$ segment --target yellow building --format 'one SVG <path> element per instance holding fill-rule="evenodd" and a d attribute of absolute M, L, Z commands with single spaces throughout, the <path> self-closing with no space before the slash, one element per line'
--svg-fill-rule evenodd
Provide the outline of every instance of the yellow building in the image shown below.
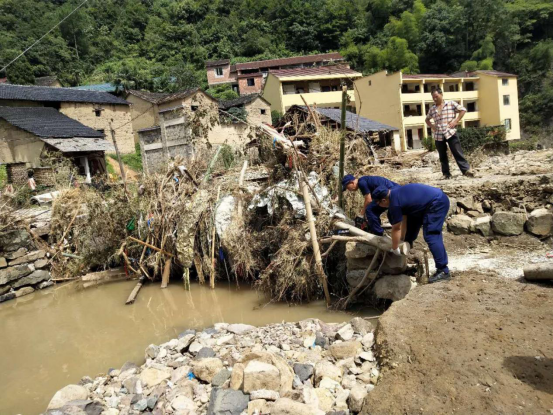
<path fill-rule="evenodd" d="M 355 103 L 358 113 L 363 116 L 399 128 L 403 150 L 410 148 L 420 148 L 422 139 L 432 135 L 425 123 L 426 116 L 433 103 L 431 92 L 439 86 L 444 93 L 444 99 L 456 101 L 468 110 L 461 122 L 461 127 L 505 125 L 507 130 L 507 140 L 520 139 L 517 80 L 516 75 L 490 70 L 486 71 L 461 72 L 450 75 L 440 74 L 426 74 L 408 75 L 400 72 L 390 73 L 384 71 L 355 80 Z"/>
<path fill-rule="evenodd" d="M 340 107 L 342 99 L 342 83 L 348 84 L 349 107 L 355 109 L 355 99 L 352 80 L 362 77 L 361 73 L 355 71 L 343 65 L 296 68 L 270 71 L 263 90 L 263 96 L 271 105 L 271 110 L 284 114 L 288 108 L 294 105 L 305 105 L 302 96 L 309 105 L 315 105 L 319 107 Z"/>

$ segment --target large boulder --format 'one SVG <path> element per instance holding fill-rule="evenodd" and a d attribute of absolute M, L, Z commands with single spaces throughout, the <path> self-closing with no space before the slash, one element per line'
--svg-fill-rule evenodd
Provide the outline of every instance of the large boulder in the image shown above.
<path fill-rule="evenodd" d="M 381 269 L 381 272 L 385 274 L 398 275 L 406 271 L 407 265 L 407 257 L 403 255 L 387 254 Z M 377 265 L 380 265 L 380 258 L 379 260 Z"/>
<path fill-rule="evenodd" d="M 235 334 L 240 335 L 244 334 L 255 329 L 255 327 L 251 325 L 243 324 L 231 324 L 227 326 L 227 331 L 228 331 Z"/>
<path fill-rule="evenodd" d="M 11 261 L 10 261 L 9 265 L 12 266 L 26 263 L 33 262 L 37 260 L 45 257 L 46 253 L 44 250 L 40 250 L 36 251 L 30 252 L 29 253 L 25 255 Z"/>
<path fill-rule="evenodd" d="M 450 218 L 447 222 L 448 230 L 456 235 L 465 234 L 469 234 L 471 230 L 473 223 L 473 219 L 466 215 L 455 215 Z"/>
<path fill-rule="evenodd" d="M 457 205 L 461 207 L 466 210 L 474 210 L 474 200 L 473 196 L 468 196 L 461 198 L 457 199 Z"/>
<path fill-rule="evenodd" d="M 349 286 L 352 287 L 357 287 L 363 280 L 365 274 L 365 270 L 361 269 L 357 269 L 359 270 L 351 270 L 353 271 L 348 270 L 346 274 L 346 280 Z M 367 286 L 370 282 L 370 278 L 367 278 L 365 282 L 364 281 L 363 286 Z"/>
<path fill-rule="evenodd" d="M 239 415 L 248 408 L 249 396 L 238 390 L 228 389 L 213 388 L 211 392 L 207 414 L 210 415 Z"/>
<path fill-rule="evenodd" d="M 345 254 L 346 258 L 351 259 L 365 258 L 365 257 L 374 255 L 377 249 L 367 244 L 355 242 L 348 242 L 346 245 L 346 249 Z"/>
<path fill-rule="evenodd" d="M 32 241 L 30 234 L 25 230 L 20 229 L 7 232 L 0 234 L 0 246 L 3 251 L 8 252 L 13 252 L 18 250 L 21 248 L 26 248 L 30 246 Z"/>
<path fill-rule="evenodd" d="M 474 232 L 478 232 L 484 236 L 489 236 L 491 233 L 491 217 L 489 216 L 484 216 L 474 219 L 473 226 L 473 228 Z"/>
<path fill-rule="evenodd" d="M 540 208 L 542 209 L 537 209 L 531 212 L 526 223 L 526 227 L 529 232 L 534 235 L 539 237 L 544 236 L 548 236 L 551 232 L 553 228 L 553 214 L 549 209 Z"/>
<path fill-rule="evenodd" d="M 279 391 L 280 389 L 280 371 L 274 365 L 252 359 L 246 366 L 244 370 L 244 381 L 243 388 L 244 392 L 250 392 L 255 390 L 264 389 Z"/>
<path fill-rule="evenodd" d="M 521 213 L 511 212 L 495 212 L 492 218 L 492 228 L 495 233 L 502 235 L 509 236 L 521 235 L 524 229 L 525 220 L 526 222 L 525 214 Z"/>
<path fill-rule="evenodd" d="M 361 342 L 357 341 L 347 341 L 349 342 L 333 343 L 330 347 L 330 351 L 333 357 L 338 360 L 345 359 L 352 357 L 356 357 L 361 350 L 362 352 L 362 346 Z"/>
<path fill-rule="evenodd" d="M 314 379 L 315 381 L 315 385 L 318 385 L 321 380 L 326 377 L 340 383 L 343 373 L 341 368 L 327 361 L 323 361 L 316 364 L 315 369 L 315 375 Z"/>
<path fill-rule="evenodd" d="M 205 358 L 193 362 L 192 365 L 193 374 L 199 379 L 205 382 L 211 383 L 213 378 L 219 371 L 223 369 L 223 365 L 222 361 L 218 358 Z"/>
<path fill-rule="evenodd" d="M 157 369 L 152 367 L 153 368 L 148 368 L 142 371 L 140 375 L 140 379 L 142 383 L 142 385 L 146 387 L 150 387 L 155 386 L 159 384 L 163 381 L 171 377 L 171 372 Z"/>
<path fill-rule="evenodd" d="M 63 388 L 57 391 L 49 403 L 47 408 L 48 410 L 53 409 L 61 408 L 66 404 L 71 401 L 78 400 L 84 400 L 88 397 L 88 392 L 83 386 L 77 385 L 68 385 Z"/>
<path fill-rule="evenodd" d="M 410 275 L 398 275 L 394 276 L 390 275 L 386 275 L 377 280 L 374 286 L 374 290 L 377 297 L 383 299 L 388 299 L 394 301 L 398 301 L 404 298 L 416 284 L 412 283 Z"/>
<path fill-rule="evenodd" d="M 367 390 L 366 386 L 364 386 L 357 384 L 351 389 L 348 400 L 348 405 L 351 412 L 356 413 L 361 412 L 364 400 L 367 394 Z"/>

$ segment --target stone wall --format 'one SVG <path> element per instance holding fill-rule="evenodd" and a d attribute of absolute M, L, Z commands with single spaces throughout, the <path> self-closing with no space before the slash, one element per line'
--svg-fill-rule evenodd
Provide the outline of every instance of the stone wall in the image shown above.
<path fill-rule="evenodd" d="M 18 229 L 0 234 L 0 302 L 2 302 L 29 294 L 37 289 L 41 289 L 52 285 L 51 277 L 47 255 L 45 251 L 36 248 L 30 234 L 25 230 Z M 39 234 L 42 232 L 48 232 L 48 229 L 44 229 L 35 228 Z"/>
<path fill-rule="evenodd" d="M 11 164 L 8 164 L 6 167 L 8 183 L 13 184 L 19 186 L 26 184 L 28 179 L 27 169 L 26 163 L 15 163 Z"/>
<path fill-rule="evenodd" d="M 135 150 L 132 126 L 131 110 L 129 105 L 114 105 L 102 104 L 102 105 L 86 103 L 61 103 L 60 112 L 76 120 L 89 127 L 99 131 L 103 131 L 107 140 L 111 141 L 110 129 L 109 125 L 110 121 L 115 131 L 115 136 L 119 151 L 122 153 L 133 153 Z"/>

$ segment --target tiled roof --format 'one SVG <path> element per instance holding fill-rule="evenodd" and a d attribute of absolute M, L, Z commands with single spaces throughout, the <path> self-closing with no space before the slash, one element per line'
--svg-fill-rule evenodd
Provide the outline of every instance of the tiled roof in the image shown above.
<path fill-rule="evenodd" d="M 215 101 L 217 101 L 216 99 L 212 97 L 200 88 L 196 87 L 197 88 L 192 88 L 187 90 L 178 92 L 171 94 L 157 102 L 159 104 L 173 101 L 174 100 L 180 99 L 184 99 L 196 93 L 197 92 L 202 92 L 202 93 Z"/>
<path fill-rule="evenodd" d="M 0 107 L 0 118 L 4 119 L 10 124 L 42 138 L 58 138 L 91 137 L 103 138 L 103 133 L 86 126 L 75 120 L 57 111 L 56 109 L 47 107 Z"/>
<path fill-rule="evenodd" d="M 404 74 L 402 75 L 403 79 L 430 79 L 451 78 L 451 76 L 446 74 Z"/>
<path fill-rule="evenodd" d="M 236 63 L 236 70 L 245 70 L 254 69 L 275 67 L 289 65 L 296 65 L 300 64 L 321 62 L 328 61 L 344 60 L 344 57 L 340 53 L 334 52 L 335 53 L 330 53 L 311 55 L 297 56 L 293 57 L 251 62 L 241 63 Z"/>
<path fill-rule="evenodd" d="M 346 111 L 346 128 L 355 131 L 361 132 L 396 131 L 399 129 L 370 119 L 358 115 L 349 111 Z M 319 114 L 340 124 L 341 122 L 341 109 L 327 108 L 314 108 Z M 296 106 L 306 113 L 308 111 L 307 107 L 303 106 Z M 295 107 L 291 107 L 292 110 Z"/>
<path fill-rule="evenodd" d="M 517 75 L 509 73 L 493 70 L 478 70 L 474 72 L 477 74 L 482 74 L 494 76 L 503 77 L 517 77 Z"/>
<path fill-rule="evenodd" d="M 165 98 L 173 94 L 168 93 L 154 93 L 146 91 L 130 90 L 129 93 L 130 94 L 142 99 L 151 103 L 156 104 Z"/>
<path fill-rule="evenodd" d="M 26 86 L 6 84 L 0 84 L 0 105 L 2 100 L 18 100 L 44 102 L 68 102 L 91 103 L 103 104 L 130 105 L 127 101 L 105 92 L 88 91 L 70 88 L 43 87 L 39 86 Z"/>
<path fill-rule="evenodd" d="M 230 63 L 230 60 L 228 59 L 221 59 L 223 60 L 206 61 L 205 64 L 206 68 L 208 67 L 212 67 L 217 66 L 226 65 Z"/>
<path fill-rule="evenodd" d="M 258 72 L 254 73 L 240 74 L 235 77 L 238 79 L 250 78 L 255 77 L 262 77 L 263 75 L 263 73 L 261 72 Z"/>
<path fill-rule="evenodd" d="M 112 83 L 102 83 L 104 84 L 99 84 L 83 85 L 70 88 L 73 89 L 83 90 L 90 91 L 105 92 L 112 93 L 117 92 L 124 89 L 122 86 L 118 86 Z"/>
<path fill-rule="evenodd" d="M 297 68 L 274 70 L 270 70 L 269 73 L 272 74 L 278 78 L 292 77 L 307 76 L 314 76 L 335 75 L 358 76 L 362 76 L 362 74 L 349 68 L 345 66 L 339 65 L 330 65 L 328 66 L 324 66 L 301 68 Z"/>
<path fill-rule="evenodd" d="M 238 98 L 231 100 L 224 101 L 220 101 L 219 106 L 222 109 L 228 109 L 232 107 L 236 107 L 238 106 L 245 105 L 252 102 L 256 99 L 259 98 L 263 100 L 269 105 L 271 105 L 259 94 L 247 94 L 249 95 L 244 95 Z"/>

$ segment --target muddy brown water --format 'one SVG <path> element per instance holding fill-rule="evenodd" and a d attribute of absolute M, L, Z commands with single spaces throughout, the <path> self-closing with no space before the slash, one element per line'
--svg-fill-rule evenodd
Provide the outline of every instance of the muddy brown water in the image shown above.
<path fill-rule="evenodd" d="M 144 286 L 135 304 L 127 306 L 123 304 L 136 282 L 124 281 L 84 289 L 80 283 L 72 283 L 37 292 L 0 305 L 0 415 L 32 415 L 45 411 L 49 401 L 57 390 L 70 383 L 77 383 L 85 374 L 94 377 L 110 368 L 119 368 L 128 360 L 141 365 L 144 361 L 144 349 L 151 343 L 158 344 L 169 340 L 188 328 L 201 329 L 212 326 L 215 322 L 244 323 L 258 326 L 285 321 L 297 321 L 308 318 L 318 318 L 327 322 L 343 322 L 352 318 L 352 314 L 327 311 L 322 301 L 299 306 L 289 306 L 285 304 L 266 304 L 266 299 L 250 288 L 222 287 L 212 290 L 204 286 L 193 285 L 190 292 L 184 291 L 181 284 L 170 284 L 167 289 L 161 290 L 158 284 Z M 356 315 L 370 316 L 377 313 L 371 310 L 364 310 Z"/>

